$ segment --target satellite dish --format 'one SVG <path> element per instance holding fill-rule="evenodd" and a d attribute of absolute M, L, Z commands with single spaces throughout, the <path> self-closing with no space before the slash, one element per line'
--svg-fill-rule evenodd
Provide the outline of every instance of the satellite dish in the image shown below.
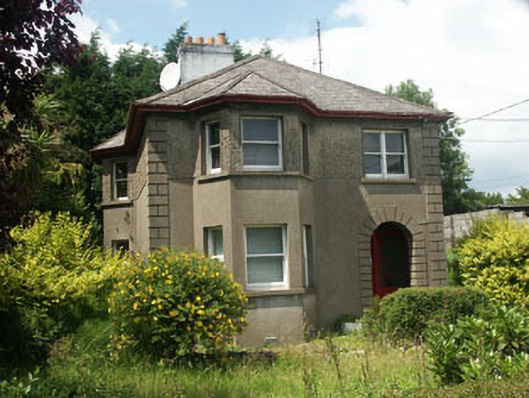
<path fill-rule="evenodd" d="M 171 62 L 164 67 L 160 75 L 160 85 L 163 91 L 169 90 L 177 86 L 180 80 L 181 73 L 180 66 L 178 63 Z"/>

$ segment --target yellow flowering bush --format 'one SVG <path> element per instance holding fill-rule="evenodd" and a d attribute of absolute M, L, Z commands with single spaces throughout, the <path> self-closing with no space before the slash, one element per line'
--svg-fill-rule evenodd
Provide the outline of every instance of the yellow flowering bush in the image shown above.
<path fill-rule="evenodd" d="M 19 351 L 23 346 L 32 351 L 36 350 L 35 342 L 39 346 L 43 347 L 58 337 L 72 331 L 87 317 L 94 313 L 106 311 L 106 299 L 115 281 L 130 269 L 130 258 L 106 251 L 94 242 L 93 224 L 71 216 L 67 213 L 60 213 L 53 217 L 50 213 L 34 213 L 29 221 L 11 230 L 11 236 L 16 243 L 11 250 L 0 256 L 0 327 L 6 333 L 0 333 L 0 348 L 5 352 Z"/>
<path fill-rule="evenodd" d="M 246 300 L 242 286 L 236 283 L 224 264 L 193 252 L 178 252 L 164 248 L 152 252 L 139 259 L 131 274 L 115 285 L 109 300 L 109 312 L 116 328 L 114 338 L 118 351 L 124 348 L 124 341 L 129 342 L 134 341 L 140 348 L 160 357 L 173 357 L 196 353 L 209 353 L 225 347 L 236 333 L 241 332 L 246 323 L 244 308 Z"/>
<path fill-rule="evenodd" d="M 498 304 L 510 306 L 517 305 L 529 308 L 529 226 L 502 218 L 493 217 L 483 221 L 476 222 L 470 235 L 463 241 L 459 250 L 459 263 L 463 285 L 478 287 L 488 294 L 492 301 Z"/>

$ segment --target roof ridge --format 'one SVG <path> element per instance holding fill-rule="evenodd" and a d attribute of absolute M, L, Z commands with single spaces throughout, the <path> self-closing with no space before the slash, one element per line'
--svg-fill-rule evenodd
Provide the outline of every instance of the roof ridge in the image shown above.
<path fill-rule="evenodd" d="M 269 57 L 265 57 L 261 56 L 261 58 L 270 61 L 295 69 L 327 79 L 347 84 L 356 88 L 362 90 L 372 93 L 384 96 L 389 97 L 403 103 L 410 104 L 422 108 L 431 112 L 432 111 L 445 114 L 451 112 L 444 111 L 434 108 L 429 107 L 410 101 L 391 95 L 387 94 L 362 86 L 356 84 L 348 81 L 332 77 L 321 73 L 315 72 L 293 64 L 284 61 Z"/>
<path fill-rule="evenodd" d="M 134 102 L 145 103 L 149 103 L 154 101 L 159 100 L 194 86 L 207 80 L 213 78 L 220 76 L 232 70 L 252 62 L 258 59 L 263 58 L 261 55 L 256 55 L 249 57 L 245 58 L 226 67 L 217 71 L 208 74 L 196 79 L 190 81 L 182 85 L 176 86 L 175 88 L 162 92 L 155 94 L 155 95 L 137 100 Z"/>
<path fill-rule="evenodd" d="M 281 84 L 266 77 L 261 74 L 261 73 L 254 71 L 253 73 L 255 74 L 264 80 L 265 80 L 284 90 L 294 94 L 299 97 L 302 98 L 306 98 L 306 96 L 302 95 L 291 89 L 287 88 Z"/>

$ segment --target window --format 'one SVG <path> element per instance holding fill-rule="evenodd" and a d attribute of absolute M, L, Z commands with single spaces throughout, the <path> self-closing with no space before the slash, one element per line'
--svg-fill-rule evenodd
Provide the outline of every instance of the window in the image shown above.
<path fill-rule="evenodd" d="M 281 226 L 262 226 L 258 227 L 246 227 L 246 255 L 247 277 L 247 284 L 248 288 L 286 287 L 287 283 L 286 266 L 286 256 L 285 252 L 286 244 L 286 228 Z"/>
<path fill-rule="evenodd" d="M 206 142 L 207 152 L 206 156 L 207 172 L 209 174 L 213 174 L 221 172 L 220 157 L 220 126 L 219 122 L 214 122 L 206 125 Z"/>
<path fill-rule="evenodd" d="M 304 279 L 304 283 L 305 287 L 310 287 L 314 285 L 313 276 L 312 245 L 312 241 L 311 226 L 306 224 L 303 228 L 303 237 L 302 235 L 303 243 L 303 263 Z"/>
<path fill-rule="evenodd" d="M 403 178 L 408 177 L 408 166 L 406 148 L 406 137 L 404 132 L 400 131 L 393 131 L 368 131 L 364 133 L 365 177 L 391 178 Z"/>
<path fill-rule="evenodd" d="M 305 176 L 310 174 L 309 155 L 309 147 L 308 128 L 306 124 L 302 122 L 302 172 Z"/>
<path fill-rule="evenodd" d="M 205 251 L 209 257 L 216 259 L 223 262 L 224 261 L 223 240 L 223 232 L 221 227 L 216 227 L 214 228 L 206 228 L 206 237 L 205 241 L 206 245 Z"/>
<path fill-rule="evenodd" d="M 113 177 L 113 187 L 114 199 L 123 200 L 128 199 L 128 166 L 126 162 L 114 162 Z"/>
<path fill-rule="evenodd" d="M 280 119 L 274 118 L 245 118 L 242 120 L 243 152 L 243 161 L 244 169 L 251 170 L 272 170 L 281 171 L 283 167 L 281 137 L 281 124 Z"/>
<path fill-rule="evenodd" d="M 112 243 L 112 250 L 115 252 L 127 253 L 129 250 L 129 241 L 127 240 L 113 240 Z"/>

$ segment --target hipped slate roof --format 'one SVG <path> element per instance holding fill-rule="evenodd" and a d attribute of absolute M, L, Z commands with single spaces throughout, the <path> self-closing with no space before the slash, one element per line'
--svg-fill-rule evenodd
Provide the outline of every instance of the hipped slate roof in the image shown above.
<path fill-rule="evenodd" d="M 138 141 L 145 112 L 158 110 L 164 111 L 187 112 L 204 107 L 224 102 L 233 102 L 290 103 L 302 106 L 308 111 L 320 116 L 381 118 L 388 119 L 396 118 L 446 120 L 450 117 L 449 113 L 426 107 L 356 85 L 297 67 L 287 63 L 260 56 L 253 56 L 221 70 L 162 93 L 137 101 L 132 105 L 126 133 L 121 132 L 92 150 L 94 155 L 100 155 L 120 149 L 125 150 L 133 148 Z"/>

